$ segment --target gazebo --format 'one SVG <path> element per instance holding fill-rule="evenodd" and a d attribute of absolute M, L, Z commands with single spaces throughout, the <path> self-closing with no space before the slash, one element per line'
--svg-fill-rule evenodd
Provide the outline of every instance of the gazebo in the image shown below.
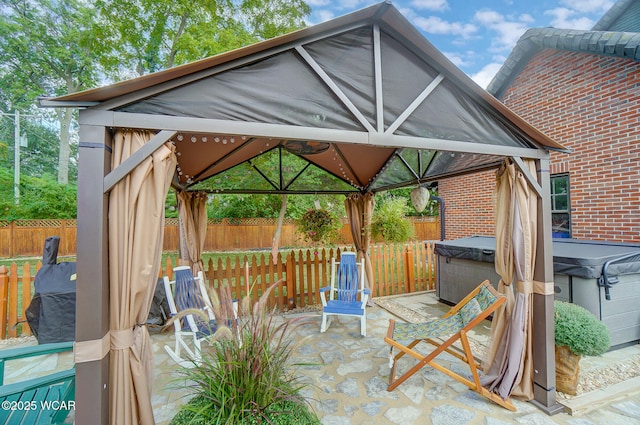
<path fill-rule="evenodd" d="M 366 258 L 368 239 L 359 239 L 375 193 L 397 187 L 424 184 L 446 177 L 497 168 L 506 162 L 531 195 L 532 226 L 525 234 L 534 240 L 527 277 L 516 277 L 528 282 L 533 324 L 527 360 L 533 401 L 548 413 L 557 412 L 553 334 L 553 276 L 549 176 L 549 150 L 567 150 L 525 122 L 448 61 L 387 1 L 318 25 L 206 59 L 107 86 L 39 101 L 43 107 L 78 107 L 80 111 L 77 266 L 76 399 L 76 424 L 106 424 L 153 423 L 147 379 L 150 373 L 148 335 L 144 325 L 160 263 L 164 202 L 170 186 L 176 189 L 181 207 L 181 256 L 194 267 L 198 267 L 203 220 L 202 193 L 345 193 L 357 251 Z M 507 217 L 522 217 L 522 206 L 515 212 Z M 498 198 L 511 205 L 510 197 Z"/>

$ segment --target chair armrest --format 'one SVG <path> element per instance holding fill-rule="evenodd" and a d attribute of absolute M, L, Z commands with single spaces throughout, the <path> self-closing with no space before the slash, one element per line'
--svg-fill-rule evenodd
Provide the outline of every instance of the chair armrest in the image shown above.
<path fill-rule="evenodd" d="M 70 369 L 64 370 L 40 377 L 5 385 L 0 386 L 0 398 L 5 398 L 10 395 L 15 394 L 20 394 L 32 390 L 65 382 L 71 382 L 75 380 L 75 375 L 76 371 L 75 366 Z"/>
<path fill-rule="evenodd" d="M 22 347 L 4 350 L 0 350 L 0 385 L 4 384 L 4 373 L 5 363 L 8 361 L 31 357 L 73 350 L 74 341 L 67 341 L 69 342 L 52 343 L 32 346 Z"/>
<path fill-rule="evenodd" d="M 30 357 L 39 355 L 43 355 L 66 351 L 71 351 L 73 348 L 73 341 L 66 342 L 54 343 L 31 346 L 9 349 L 0 351 L 0 362 Z"/>
<path fill-rule="evenodd" d="M 365 287 L 362 291 L 364 294 L 368 295 L 372 294 L 371 293 L 370 289 L 366 288 Z"/>
<path fill-rule="evenodd" d="M 326 293 L 328 292 L 330 296 L 330 299 L 334 298 L 331 292 L 331 286 L 327 286 L 325 287 L 320 288 L 319 293 L 320 291 L 321 304 L 322 302 L 323 307 L 326 307 L 327 305 Z"/>

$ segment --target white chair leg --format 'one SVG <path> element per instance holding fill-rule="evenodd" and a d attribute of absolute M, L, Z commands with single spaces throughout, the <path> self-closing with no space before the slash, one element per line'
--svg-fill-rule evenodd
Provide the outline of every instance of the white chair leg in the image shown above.
<path fill-rule="evenodd" d="M 328 315 L 323 313 L 322 317 L 321 328 L 320 332 L 323 333 L 325 332 L 330 324 L 331 320 L 332 319 L 328 317 Z"/>
<path fill-rule="evenodd" d="M 363 315 L 361 318 L 361 334 L 362 336 L 366 336 L 366 316 Z"/>

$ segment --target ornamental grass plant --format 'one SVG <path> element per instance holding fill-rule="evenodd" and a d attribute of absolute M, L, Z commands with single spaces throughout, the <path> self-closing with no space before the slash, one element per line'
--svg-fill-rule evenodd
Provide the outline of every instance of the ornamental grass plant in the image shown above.
<path fill-rule="evenodd" d="M 196 424 L 218 425 L 289 424 L 307 425 L 320 423 L 317 417 L 300 393 L 305 386 L 294 373 L 293 355 L 298 345 L 290 337 L 292 331 L 308 322 L 305 317 L 286 319 L 276 316 L 273 311 L 267 311 L 267 301 L 270 293 L 280 282 L 276 282 L 267 289 L 256 302 L 252 302 L 250 296 L 246 296 L 240 304 L 237 319 L 229 319 L 233 303 L 228 286 L 221 288 L 219 298 L 215 291 L 210 291 L 212 307 L 218 326 L 209 346 L 203 346 L 202 361 L 193 367 L 181 370 L 195 397 L 184 405 L 172 421 L 171 425 Z"/>

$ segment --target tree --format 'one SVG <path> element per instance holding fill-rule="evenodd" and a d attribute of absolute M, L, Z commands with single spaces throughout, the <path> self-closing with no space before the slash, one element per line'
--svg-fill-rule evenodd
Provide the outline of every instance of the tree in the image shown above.
<path fill-rule="evenodd" d="M 61 185 L 56 182 L 55 177 L 48 175 L 36 177 L 26 175 L 21 178 L 20 188 L 22 195 L 20 204 L 15 206 L 13 196 L 0 196 L 0 219 L 6 220 L 23 219 L 70 219 L 76 217 L 77 187 L 72 184 Z M 13 193 L 13 172 L 6 168 L 0 166 L 0 193 Z"/>
<path fill-rule="evenodd" d="M 100 67 L 96 57 L 100 57 L 105 48 L 100 37 L 99 23 L 95 19 L 96 14 L 90 3 L 73 0 L 67 0 L 63 2 L 44 0 L 23 1 L 11 0 L 2 0 L 0 19 L 0 77 L 1 96 L 4 104 L 28 112 L 33 110 L 36 98 L 43 95 L 58 95 L 76 92 L 95 85 L 101 75 Z M 56 109 L 59 126 L 58 182 L 65 185 L 68 181 L 71 131 L 74 110 L 70 108 Z"/>
<path fill-rule="evenodd" d="M 120 62 L 133 65 L 127 72 L 143 75 L 240 47 L 304 27 L 304 19 L 310 12 L 309 6 L 302 0 L 254 0 L 234 1 L 202 0 L 194 2 L 190 0 L 102 0 L 96 3 L 111 32 L 110 37 L 120 42 Z"/>

